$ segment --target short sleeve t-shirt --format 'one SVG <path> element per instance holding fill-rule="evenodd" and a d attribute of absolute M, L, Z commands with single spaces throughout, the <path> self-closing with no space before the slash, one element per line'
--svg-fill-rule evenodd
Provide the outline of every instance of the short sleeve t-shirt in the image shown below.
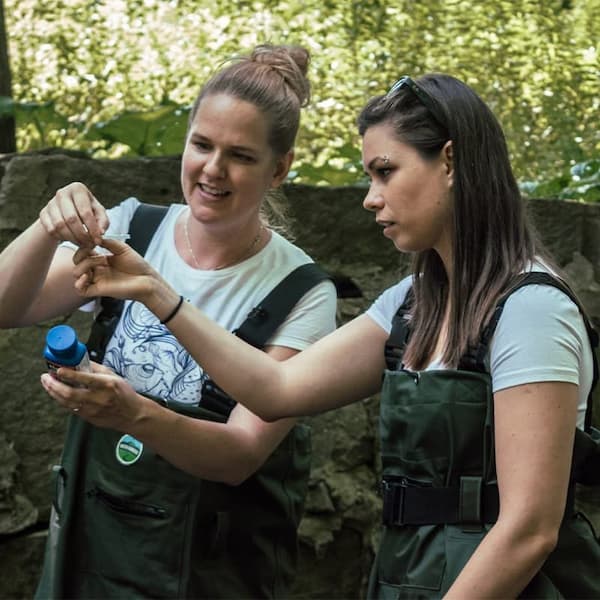
<path fill-rule="evenodd" d="M 552 381 L 569 382 L 579 386 L 579 397 L 578 426 L 583 427 L 586 407 L 593 374 L 593 361 L 589 339 L 582 316 L 577 306 L 561 291 L 551 286 L 532 284 L 523 287 L 511 294 L 506 303 L 490 345 L 489 362 L 493 392 L 521 384 Z M 411 275 L 383 292 L 366 312 L 368 316 L 389 334 L 393 317 L 402 304 L 411 285 Z M 441 369 L 445 368 L 438 357 L 426 369 Z"/>
<path fill-rule="evenodd" d="M 178 254 L 174 240 L 174 229 L 177 218 L 187 207 L 182 204 L 173 204 L 169 209 L 148 246 L 145 258 L 177 292 L 226 329 L 233 331 L 244 321 L 248 314 L 271 290 L 277 283 L 298 266 L 313 261 L 306 253 L 275 232 L 265 247 L 255 255 L 238 264 L 218 270 L 201 270 L 190 267 Z M 138 392 L 194 405 L 199 402 L 203 382 L 208 376 L 157 317 L 140 303 L 126 300 L 121 318 L 106 349 L 104 364 L 127 379 Z M 267 344 L 288 347 L 300 351 L 335 329 L 336 301 L 335 287 L 329 280 L 319 284 L 305 294 L 269 340 Z M 133 214 L 140 202 L 134 197 L 109 210 L 110 225 L 107 233 L 126 232 Z"/>

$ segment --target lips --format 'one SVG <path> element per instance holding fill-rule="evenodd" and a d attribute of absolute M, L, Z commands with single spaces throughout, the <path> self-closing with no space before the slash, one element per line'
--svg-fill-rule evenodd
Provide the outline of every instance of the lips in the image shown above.
<path fill-rule="evenodd" d="M 396 223 L 392 221 L 376 220 L 376 223 L 383 228 L 383 232 L 382 232 L 385 237 L 392 237 L 393 235 L 393 228 L 396 224 Z"/>
<path fill-rule="evenodd" d="M 203 192 L 210 195 L 218 197 L 223 197 L 231 193 L 227 190 L 223 190 L 212 186 L 205 183 L 198 183 L 198 185 Z"/>

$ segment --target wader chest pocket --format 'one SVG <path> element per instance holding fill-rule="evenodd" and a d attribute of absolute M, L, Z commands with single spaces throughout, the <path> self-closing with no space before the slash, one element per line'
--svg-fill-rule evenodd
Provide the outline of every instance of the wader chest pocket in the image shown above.
<path fill-rule="evenodd" d="M 76 530 L 76 546 L 85 549 L 75 560 L 83 582 L 98 581 L 98 585 L 127 580 L 131 573 L 152 575 L 151 586 L 147 580 L 138 582 L 139 590 L 152 589 L 153 598 L 185 597 L 189 576 L 184 558 L 188 555 L 194 526 L 195 503 L 198 486 L 190 482 L 186 485 L 152 485 L 145 479 L 137 479 L 129 468 L 107 470 L 92 459 L 90 466 L 83 500 L 85 505 L 79 513 L 80 523 Z M 84 587 L 91 593 L 106 597 L 109 589 Z"/>
<path fill-rule="evenodd" d="M 97 487 L 87 491 L 88 498 L 96 498 L 110 509 L 120 512 L 141 517 L 146 517 L 159 519 L 163 519 L 167 518 L 168 514 L 166 509 L 158 506 L 130 500 L 113 495 Z"/>

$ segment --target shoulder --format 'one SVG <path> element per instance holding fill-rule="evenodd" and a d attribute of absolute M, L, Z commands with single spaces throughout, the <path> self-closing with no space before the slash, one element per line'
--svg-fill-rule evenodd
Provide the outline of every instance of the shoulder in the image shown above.
<path fill-rule="evenodd" d="M 569 321 L 582 321 L 579 307 L 567 294 L 560 289 L 550 284 L 543 284 L 533 283 L 520 288 L 508 296 L 499 324 L 504 320 L 504 326 L 517 322 L 530 327 L 538 327 L 546 325 L 556 325 L 565 319 Z"/>
<path fill-rule="evenodd" d="M 391 331 L 392 321 L 394 316 L 405 300 L 413 281 L 413 276 L 409 275 L 401 280 L 396 284 L 385 290 L 373 303 L 366 313 L 373 320 L 388 333 Z"/>
<path fill-rule="evenodd" d="M 583 359 L 587 360 L 590 353 L 587 331 L 579 308 L 565 293 L 553 286 L 542 284 L 531 284 L 518 289 L 508 297 L 491 343 L 490 354 L 490 364 L 495 390 L 512 385 L 534 381 L 555 380 L 579 383 L 579 373 Z"/>
<path fill-rule="evenodd" d="M 335 287 L 331 279 L 325 279 L 312 287 L 302 295 L 284 321 L 269 341 L 270 345 L 284 346 L 298 350 L 302 350 L 336 328 L 336 316 L 337 296 Z M 259 278 L 261 285 L 269 289 L 275 288 L 277 284 L 298 267 L 307 264 L 315 264 L 307 253 L 278 234 L 273 231 L 272 238 L 264 250 L 253 258 L 259 260 L 259 267 L 253 274 L 253 278 Z"/>
<path fill-rule="evenodd" d="M 276 231 L 271 230 L 271 239 L 265 249 L 271 252 L 274 256 L 280 260 L 288 260 L 298 265 L 313 261 L 311 256 L 301 248 L 294 243 L 290 241 Z"/>
<path fill-rule="evenodd" d="M 265 249 L 266 255 L 261 261 L 261 268 L 263 275 L 268 277 L 272 275 L 276 279 L 281 279 L 299 267 L 308 264 L 314 264 L 315 262 L 310 255 L 306 253 L 303 249 L 291 242 L 276 232 L 272 232 L 272 238 L 269 244 Z M 306 295 L 320 300 L 336 298 L 336 294 L 335 287 L 331 279 L 327 279 L 314 286 Z"/>

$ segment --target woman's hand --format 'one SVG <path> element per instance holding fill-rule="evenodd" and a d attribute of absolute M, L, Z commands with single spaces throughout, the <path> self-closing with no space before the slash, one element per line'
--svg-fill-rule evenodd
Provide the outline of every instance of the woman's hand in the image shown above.
<path fill-rule="evenodd" d="M 116 374 L 108 368 L 97 363 L 91 362 L 92 372 L 88 373 L 67 368 L 60 368 L 55 376 L 45 373 L 41 376 L 41 382 L 45 390 L 58 404 L 71 411 L 98 427 L 104 427 L 126 432 L 141 415 L 141 409 L 143 405 L 141 398 L 126 380 Z"/>
<path fill-rule="evenodd" d="M 109 296 L 115 298 L 143 301 L 151 292 L 153 288 L 153 282 L 162 281 L 161 277 L 138 253 L 125 243 L 115 240 L 108 239 L 100 241 L 100 245 L 108 250 L 111 254 L 98 254 L 87 248 L 81 248 L 73 255 L 75 287 L 80 294 L 86 297 Z"/>
<path fill-rule="evenodd" d="M 93 297 L 106 296 L 122 299 L 129 299 L 141 302 L 160 319 L 171 313 L 179 300 L 179 296 L 161 276 L 131 246 L 116 240 L 102 239 L 99 244 L 111 254 L 98 254 L 87 248 L 80 248 L 73 257 L 74 264 L 75 289 L 84 297 Z"/>
<path fill-rule="evenodd" d="M 58 241 L 69 241 L 81 247 L 92 248 L 100 243 L 100 238 L 109 226 L 109 220 L 105 209 L 98 201 L 87 187 L 81 183 L 74 182 L 58 190 L 55 195 L 40 212 L 39 216 L 40 222 L 50 236 Z"/>

